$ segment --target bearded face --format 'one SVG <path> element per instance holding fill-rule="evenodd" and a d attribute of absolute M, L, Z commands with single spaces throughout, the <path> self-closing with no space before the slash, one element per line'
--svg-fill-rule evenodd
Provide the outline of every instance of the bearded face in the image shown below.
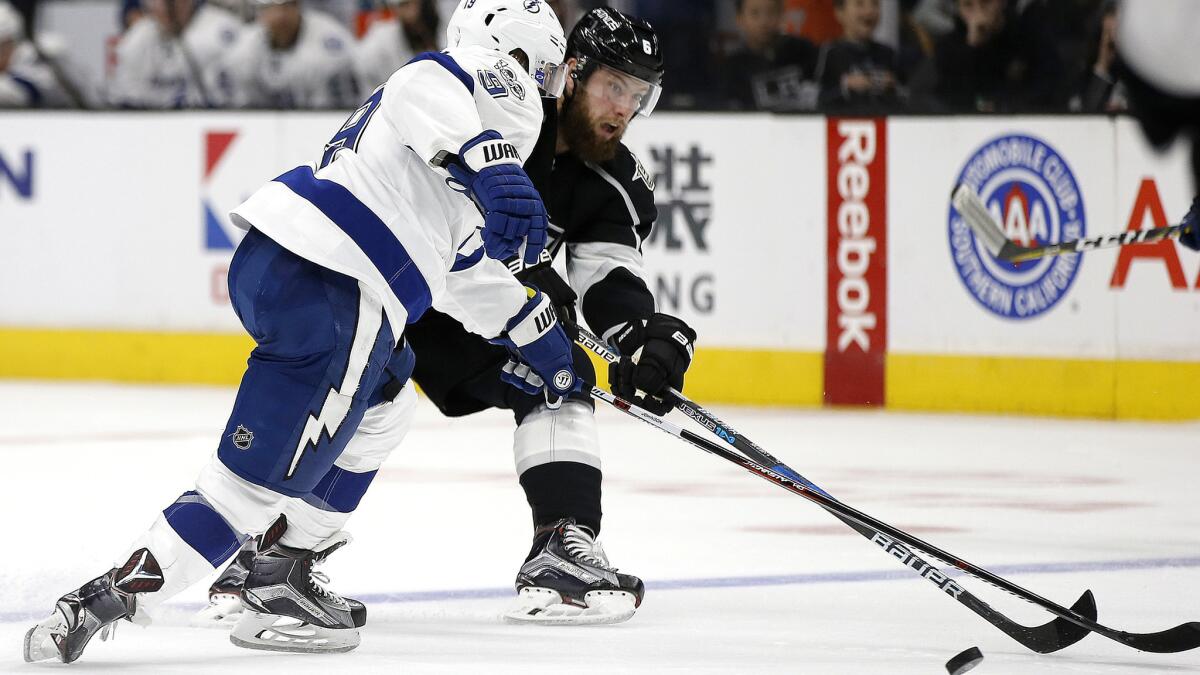
<path fill-rule="evenodd" d="M 563 115 L 559 122 L 564 138 L 574 154 L 585 161 L 604 162 L 614 159 L 623 131 L 602 136 L 603 130 L 613 128 L 607 123 L 601 122 L 588 97 L 584 96 L 576 96 L 564 105 Z"/>
<path fill-rule="evenodd" d="M 648 89 L 647 85 L 607 67 L 597 68 L 585 81 L 576 84 L 574 94 L 564 106 L 560 126 L 564 137 L 572 152 L 585 161 L 602 162 L 613 159 L 629 123 L 637 111 Z"/>

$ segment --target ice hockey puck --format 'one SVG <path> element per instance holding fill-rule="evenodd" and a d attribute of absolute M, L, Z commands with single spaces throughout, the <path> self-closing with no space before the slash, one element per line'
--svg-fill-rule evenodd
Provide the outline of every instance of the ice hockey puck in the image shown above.
<path fill-rule="evenodd" d="M 945 666 L 950 675 L 961 675 L 975 668 L 984 658 L 982 653 L 978 647 L 971 646 L 946 662 Z"/>

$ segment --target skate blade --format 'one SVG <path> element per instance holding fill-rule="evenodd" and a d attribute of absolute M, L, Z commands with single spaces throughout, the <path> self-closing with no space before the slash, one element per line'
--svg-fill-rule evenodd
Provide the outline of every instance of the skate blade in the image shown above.
<path fill-rule="evenodd" d="M 229 628 L 236 624 L 243 610 L 240 598 L 232 595 L 219 595 L 210 599 L 210 605 L 199 611 L 190 618 L 189 625 L 193 627 L 206 628 Z"/>
<path fill-rule="evenodd" d="M 620 591 L 591 591 L 585 595 L 586 608 L 562 602 L 562 596 L 557 592 L 547 588 L 529 587 L 522 589 L 513 607 L 502 615 L 506 623 L 521 624 L 571 626 L 613 624 L 623 622 L 631 618 L 636 611 L 635 598 L 631 593 Z"/>
<path fill-rule="evenodd" d="M 241 615 L 230 634 L 230 640 L 234 645 L 249 649 L 298 653 L 337 653 L 351 651 L 361 643 L 358 629 L 329 629 L 313 625 L 291 617 L 267 614 L 246 610 Z"/>

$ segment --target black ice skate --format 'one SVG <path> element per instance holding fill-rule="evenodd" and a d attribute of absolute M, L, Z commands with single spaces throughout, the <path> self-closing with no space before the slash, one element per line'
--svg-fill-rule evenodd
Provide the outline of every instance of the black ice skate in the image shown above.
<path fill-rule="evenodd" d="M 589 529 L 577 524 L 569 517 L 535 531 L 533 547 L 516 580 L 518 598 L 512 609 L 505 614 L 505 620 L 518 623 L 582 625 L 616 623 L 627 620 L 633 616 L 644 595 L 644 585 L 640 579 L 632 575 L 620 574 L 609 563 L 603 549 Z"/>
<path fill-rule="evenodd" d="M 264 534 L 241 591 L 242 612 L 230 636 L 234 644 L 245 648 L 292 652 L 344 652 L 355 648 L 361 642 L 358 629 L 365 624 L 366 607 L 358 601 L 340 597 L 321 586 L 329 579 L 312 568 L 350 540 L 348 533 L 338 533 L 312 550 L 295 549 L 277 543 L 287 525 L 283 516 Z"/>
<path fill-rule="evenodd" d="M 257 539 L 248 539 L 231 562 L 227 566 L 210 587 L 208 593 L 209 605 L 192 617 L 191 624 L 197 627 L 228 627 L 237 621 L 242 610 L 241 597 L 242 587 L 249 573 L 258 545 Z"/>
<path fill-rule="evenodd" d="M 99 633 L 102 640 L 107 640 L 115 631 L 115 621 L 132 618 L 136 608 L 136 593 L 158 591 L 165 581 L 161 568 L 148 549 L 143 548 L 133 553 L 126 563 L 91 581 L 60 598 L 52 615 L 27 631 L 24 642 L 24 658 L 27 663 L 57 658 L 66 663 L 71 663 L 80 657 L 93 636 Z"/>

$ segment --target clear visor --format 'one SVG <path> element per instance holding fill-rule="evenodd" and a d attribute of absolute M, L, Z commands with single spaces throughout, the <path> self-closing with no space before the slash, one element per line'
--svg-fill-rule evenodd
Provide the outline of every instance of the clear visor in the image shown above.
<path fill-rule="evenodd" d="M 542 62 L 535 71 L 535 78 L 545 98 L 559 98 L 563 92 L 568 74 L 567 64 L 556 64 L 548 62 Z"/>
<path fill-rule="evenodd" d="M 598 68 L 587 78 L 587 89 L 592 95 L 599 96 L 630 116 L 634 113 L 644 116 L 649 116 L 658 102 L 661 92 L 661 87 L 633 76 L 601 63 Z"/>

